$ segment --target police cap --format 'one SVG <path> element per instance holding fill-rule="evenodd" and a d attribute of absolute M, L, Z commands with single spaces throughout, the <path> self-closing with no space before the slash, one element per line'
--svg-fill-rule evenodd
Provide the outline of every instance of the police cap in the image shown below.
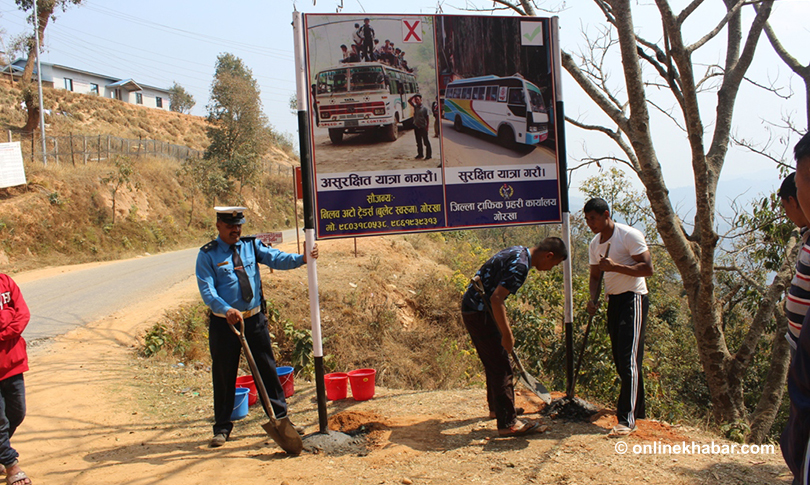
<path fill-rule="evenodd" d="M 214 208 L 217 214 L 217 220 L 221 221 L 227 224 L 236 225 L 240 225 L 245 223 L 243 212 L 247 210 L 247 207 L 231 206 L 226 207 L 216 207 Z"/>

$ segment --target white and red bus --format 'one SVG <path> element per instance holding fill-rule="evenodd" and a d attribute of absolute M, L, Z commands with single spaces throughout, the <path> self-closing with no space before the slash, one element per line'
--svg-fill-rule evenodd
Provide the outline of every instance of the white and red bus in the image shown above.
<path fill-rule="evenodd" d="M 357 133 L 372 130 L 383 130 L 385 140 L 396 141 L 399 123 L 407 125 L 412 122 L 413 109 L 407 101 L 410 97 L 419 92 L 418 84 L 413 73 L 378 62 L 349 63 L 321 71 L 315 77 L 315 108 L 317 112 L 317 126 L 328 128 L 330 139 L 334 145 L 342 141 L 344 133 Z"/>

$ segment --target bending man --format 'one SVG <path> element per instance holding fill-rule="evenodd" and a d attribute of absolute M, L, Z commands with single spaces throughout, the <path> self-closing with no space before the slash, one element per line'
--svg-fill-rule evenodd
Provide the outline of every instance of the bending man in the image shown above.
<path fill-rule="evenodd" d="M 532 432 L 539 424 L 531 422 L 524 423 L 517 419 L 515 404 L 512 369 L 509 358 L 515 343 L 504 304 L 506 298 L 517 291 L 524 283 L 531 267 L 541 271 L 547 271 L 566 259 L 568 254 L 564 244 L 560 238 L 551 237 L 545 239 L 533 248 L 514 246 L 500 251 L 483 264 L 476 274 L 481 279 L 485 294 L 491 304 L 494 321 L 487 311 L 484 303 L 473 287 L 469 285 L 462 301 L 462 318 L 485 370 L 487 387 L 487 400 L 491 418 L 496 418 L 499 436 L 516 436 Z"/>

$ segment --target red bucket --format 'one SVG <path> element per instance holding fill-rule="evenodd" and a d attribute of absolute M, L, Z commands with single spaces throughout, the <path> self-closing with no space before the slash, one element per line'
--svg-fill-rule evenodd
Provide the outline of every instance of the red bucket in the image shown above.
<path fill-rule="evenodd" d="M 253 376 L 248 375 L 244 376 L 237 377 L 236 382 L 236 388 L 245 388 L 249 389 L 248 398 L 248 405 L 253 406 L 258 400 L 258 395 L 256 386 L 254 381 Z"/>
<path fill-rule="evenodd" d="M 325 386 L 327 399 L 334 401 L 347 398 L 348 374 L 346 373 L 331 373 L 324 376 Z"/>
<path fill-rule="evenodd" d="M 375 391 L 375 380 L 376 370 L 372 369 L 359 369 L 348 372 L 348 376 L 352 391 L 353 398 L 357 401 L 361 401 L 368 400 L 374 397 Z"/>
<path fill-rule="evenodd" d="M 284 391 L 285 398 L 291 397 L 294 393 L 294 368 L 289 366 L 282 366 L 277 368 L 277 372 L 279 379 Z"/>

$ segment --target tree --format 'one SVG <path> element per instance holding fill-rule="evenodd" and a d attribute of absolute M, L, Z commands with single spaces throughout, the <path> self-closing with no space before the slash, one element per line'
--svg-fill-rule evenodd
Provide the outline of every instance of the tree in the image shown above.
<path fill-rule="evenodd" d="M 216 160 L 203 158 L 187 158 L 183 163 L 177 174 L 184 188 L 188 189 L 191 205 L 189 213 L 189 219 L 187 225 L 190 226 L 193 220 L 196 196 L 197 192 L 203 193 L 210 205 L 214 205 L 215 201 L 231 189 L 231 185 L 222 171 L 221 167 L 217 164 Z"/>
<path fill-rule="evenodd" d="M 658 231 L 681 276 L 694 326 L 698 349 L 712 398 L 714 416 L 721 423 L 741 422 L 748 417 L 744 404 L 743 379 L 775 306 L 784 291 L 785 281 L 778 278 L 760 303 L 760 310 L 736 352 L 729 349 L 724 332 L 723 309 L 716 290 L 716 254 L 719 238 L 715 230 L 715 194 L 729 145 L 734 107 L 741 83 L 749 67 L 773 2 L 763 1 L 744 39 L 741 10 L 744 2 L 740 0 L 726 2 L 727 13 L 713 29 L 691 45 L 684 37 L 683 23 L 700 8 L 701 2 L 693 2 L 679 14 L 673 11 L 667 0 L 655 0 L 663 25 L 663 46 L 636 36 L 630 0 L 595 0 L 615 34 L 622 61 L 626 100 L 618 93 L 610 92 L 600 80 L 601 74 L 593 64 L 577 63 L 570 54 L 563 54 L 563 65 L 585 92 L 614 123 L 614 127 L 584 125 L 575 121 L 575 125 L 605 133 L 616 142 L 646 189 Z M 685 129 L 691 153 L 691 162 L 696 190 L 694 226 L 690 232 L 680 220 L 669 199 L 650 125 L 650 106 L 654 106 L 646 88 L 650 83 L 668 90 L 679 112 L 677 118 Z M 717 80 L 714 128 L 710 136 L 699 108 L 698 97 L 708 79 L 699 77 L 692 59 L 694 53 L 723 30 L 727 31 L 724 65 L 710 70 L 708 76 Z M 651 67 L 655 79 L 646 78 L 642 70 L 642 62 Z"/>
<path fill-rule="evenodd" d="M 772 1 L 763 1 L 744 40 L 741 10 L 744 2 L 740 0 L 726 2 L 727 13 L 713 30 L 691 45 L 686 41 L 682 27 L 685 20 L 699 9 L 700 2 L 693 2 L 680 13 L 673 12 L 667 0 L 656 0 L 663 26 L 663 46 L 637 36 L 629 0 L 595 0 L 617 35 L 627 96 L 625 102 L 619 102 L 618 94 L 608 92 L 586 64 L 577 64 L 569 54 L 563 54 L 563 65 L 589 96 L 615 124 L 614 128 L 578 125 L 608 134 L 620 147 L 644 186 L 654 214 L 658 231 L 681 275 L 694 326 L 698 349 L 712 398 L 714 416 L 721 423 L 740 422 L 747 418 L 743 395 L 743 378 L 777 300 L 783 295 L 785 282 L 781 281 L 761 303 L 762 313 L 752 322 L 747 336 L 734 353 L 729 349 L 724 332 L 722 310 L 715 287 L 716 279 L 715 259 L 719 238 L 715 230 L 715 194 L 729 145 L 734 107 L 741 83 L 753 58 L 757 43 L 772 6 Z M 695 223 L 691 233 L 680 221 L 669 199 L 650 125 L 650 98 L 645 90 L 649 81 L 667 88 L 672 95 L 687 134 L 696 191 Z M 709 138 L 699 107 L 698 97 L 705 79 L 696 74 L 692 58 L 695 52 L 725 29 L 727 33 L 725 63 L 710 73 L 718 83 L 714 129 Z M 642 71 L 642 61 L 652 67 L 657 79 L 647 81 Z"/>
<path fill-rule="evenodd" d="M 743 392 L 744 377 L 787 282 L 782 278 L 776 278 L 760 300 L 756 314 L 736 349 L 729 349 L 724 327 L 723 303 L 717 291 L 716 257 L 720 238 L 715 229 L 715 196 L 719 177 L 724 165 L 730 141 L 734 109 L 741 83 L 746 75 L 773 4 L 772 0 L 761 1 L 752 22 L 744 26 L 741 10 L 746 0 L 725 0 L 725 13 L 706 34 L 689 43 L 683 24 L 704 6 L 701 0 L 692 1 L 680 12 L 674 12 L 668 0 L 654 0 L 661 23 L 660 41 L 654 42 L 637 34 L 632 12 L 642 6 L 627 0 L 593 0 L 607 21 L 599 39 L 589 39 L 590 51 L 575 57 L 566 52 L 562 53 L 562 65 L 587 95 L 611 121 L 606 125 L 594 125 L 568 119 L 575 126 L 607 135 L 627 157 L 623 161 L 638 177 L 645 188 L 658 232 L 680 275 L 694 328 L 696 343 L 711 396 L 713 416 L 719 423 L 740 423 L 748 418 Z M 672 204 L 662 170 L 651 125 L 650 107 L 664 113 L 685 132 L 695 187 L 695 217 L 693 227 L 688 227 L 682 222 Z M 711 66 L 704 75 L 697 72 L 696 52 L 725 31 L 723 64 Z M 604 63 L 617 48 L 621 61 L 622 89 L 613 88 L 607 81 L 610 71 Z M 497 0 L 523 15 L 535 15 L 533 0 Z M 707 125 L 699 101 L 707 102 L 706 91 L 714 91 L 714 119 Z M 663 91 L 674 108 L 670 111 L 659 108 Z M 663 136 L 672 137 L 671 129 L 666 129 Z"/>
<path fill-rule="evenodd" d="M 252 76 L 252 71 L 246 67 L 241 59 L 229 53 L 218 55 L 214 78 L 211 88 L 211 98 L 208 107 L 208 120 L 211 126 L 208 130 L 210 144 L 205 153 L 205 159 L 217 159 L 227 176 L 239 181 L 240 189 L 254 178 L 259 168 L 259 162 L 268 147 L 267 132 L 267 120 L 262 111 L 258 84 Z"/>
<path fill-rule="evenodd" d="M 37 92 L 32 85 L 32 78 L 37 55 L 35 42 L 30 42 L 27 59 L 22 78 L 23 99 L 26 105 L 28 116 L 23 131 L 32 132 L 38 126 L 40 116 Z M 58 7 L 64 12 L 70 5 L 80 5 L 83 0 L 36 0 L 38 27 L 38 34 L 40 41 L 40 47 L 42 47 L 44 32 L 50 19 L 56 19 L 54 12 Z M 26 12 L 33 9 L 34 5 L 33 0 L 15 0 L 17 7 Z M 32 24 L 34 19 L 29 19 Z"/>
<path fill-rule="evenodd" d="M 189 113 L 196 103 L 193 96 L 190 94 L 181 86 L 175 81 L 169 90 L 170 110 L 175 112 L 184 113 Z"/>
<path fill-rule="evenodd" d="M 140 187 L 140 181 L 133 181 L 133 178 L 136 174 L 136 170 L 129 157 L 123 156 L 118 156 L 113 161 L 116 170 L 109 172 L 106 176 L 101 178 L 102 183 L 108 185 L 112 200 L 112 224 L 115 224 L 116 212 L 116 194 L 123 188 L 130 190 L 138 190 Z"/>

